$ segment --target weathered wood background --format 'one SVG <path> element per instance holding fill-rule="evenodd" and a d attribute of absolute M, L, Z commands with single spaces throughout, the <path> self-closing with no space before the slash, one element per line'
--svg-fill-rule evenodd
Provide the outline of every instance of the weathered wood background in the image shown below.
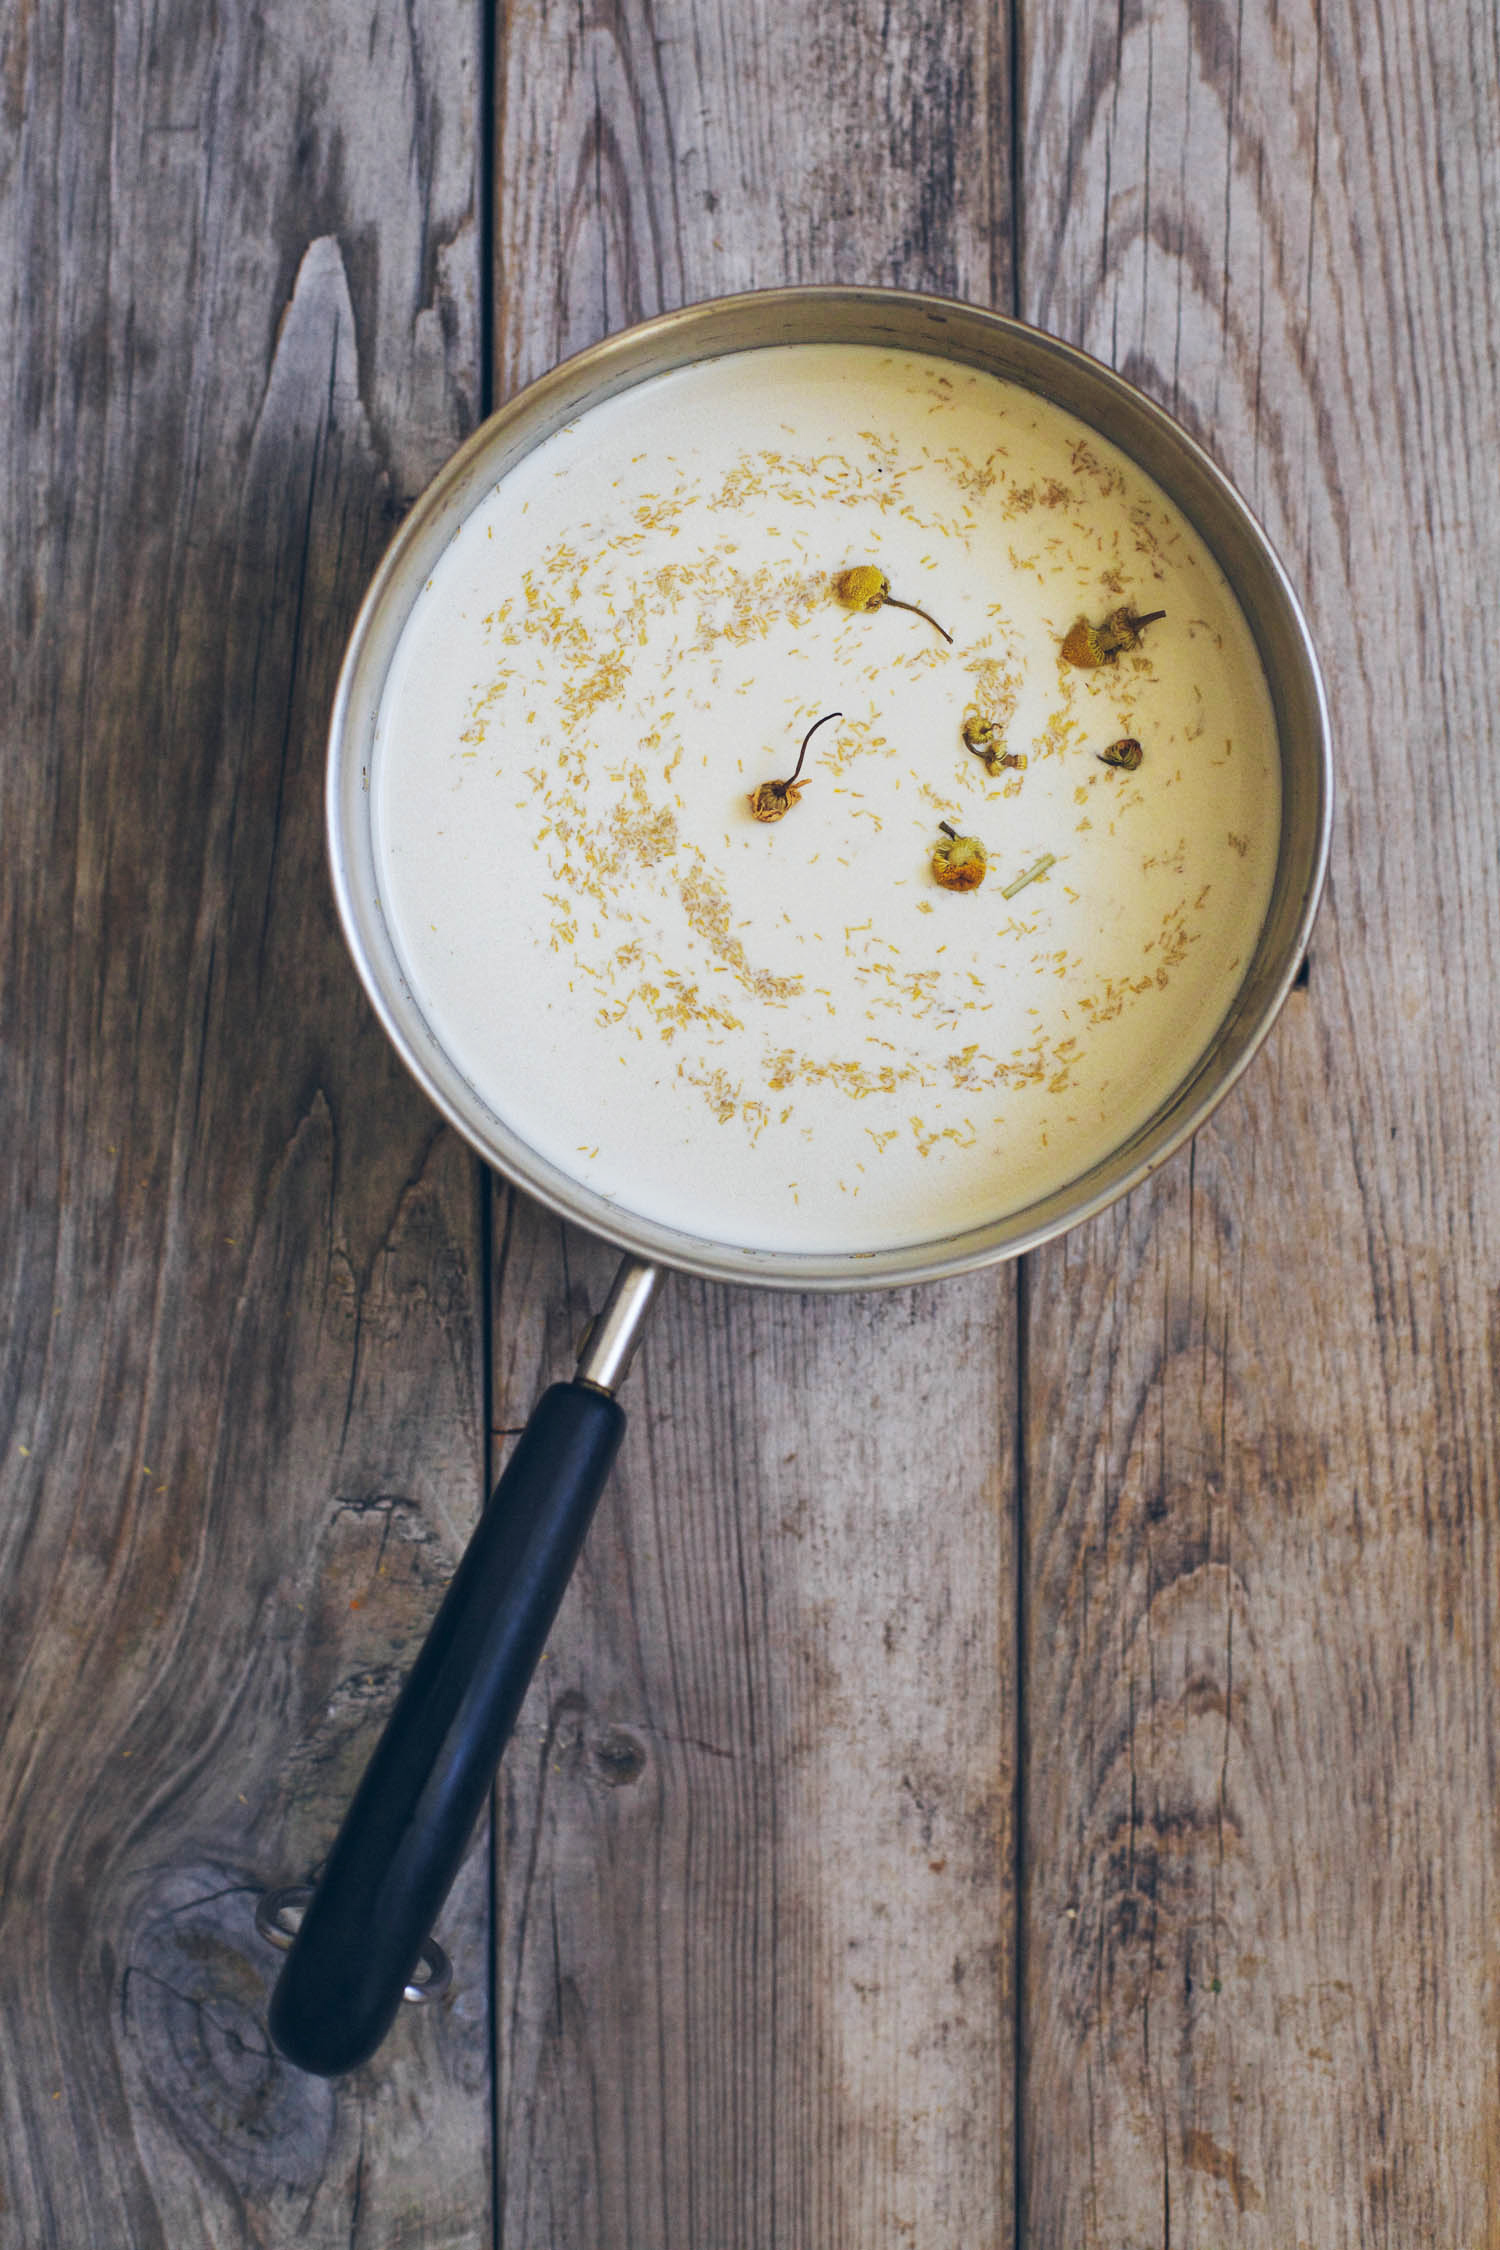
<path fill-rule="evenodd" d="M 0 2244 L 502 2246 L 504 2250 L 1468 2250 L 1500 2244 L 1500 1741 L 1491 1619 L 1500 1593 L 1500 908 L 1494 604 L 1500 583 L 1500 45 L 1492 0 L 1293 0 L 1236 12 L 1209 0 L 954 0 L 940 9 L 519 0 L 490 23 L 472 0 L 236 8 L 14 2 L 0 25 L 0 221 L 5 327 L 0 1267 Z M 922 1294 L 802 1302 L 676 1283 L 630 1388 L 631 1435 L 479 1842 L 442 1923 L 458 1987 L 336 2088 L 289 2071 L 268 2048 L 254 1894 L 315 1864 L 512 1431 L 569 1349 L 610 1259 L 482 1178 L 390 1060 L 341 953 L 320 863 L 322 734 L 344 633 L 391 524 L 487 404 L 611 327 L 721 289 L 829 278 L 924 286 L 1014 310 L 1114 362 L 1199 433 L 1259 510 L 1307 599 L 1336 710 L 1342 787 L 1332 879 L 1306 985 L 1213 1127 L 1126 1205 L 1026 1264 Z"/>

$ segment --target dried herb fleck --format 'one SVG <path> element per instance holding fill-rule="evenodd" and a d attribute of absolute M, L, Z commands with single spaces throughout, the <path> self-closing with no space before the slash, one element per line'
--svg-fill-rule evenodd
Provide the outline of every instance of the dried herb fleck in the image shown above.
<path fill-rule="evenodd" d="M 983 843 L 975 837 L 959 835 L 947 822 L 939 822 L 943 839 L 934 847 L 931 864 L 934 880 L 942 887 L 959 892 L 977 888 L 984 880 L 987 870 L 987 854 Z"/>
<path fill-rule="evenodd" d="M 1031 867 L 1002 890 L 1002 898 L 1011 899 L 1027 886 L 1041 878 L 1055 863 L 1055 855 L 1049 853 L 1044 855 Z"/>
<path fill-rule="evenodd" d="M 1126 606 L 1109 613 L 1102 624 L 1096 626 L 1081 617 L 1070 629 L 1062 643 L 1061 653 L 1064 660 L 1081 668 L 1091 669 L 1114 663 L 1120 654 L 1135 649 L 1139 644 L 1144 628 L 1166 616 L 1164 610 L 1139 616 Z"/>
<path fill-rule="evenodd" d="M 846 570 L 834 580 L 834 593 L 841 606 L 854 612 L 867 613 L 888 605 L 915 614 L 934 627 L 950 646 L 953 638 L 926 610 L 893 596 L 888 578 L 876 565 L 864 564 Z"/>
<path fill-rule="evenodd" d="M 1134 772 L 1141 766 L 1143 755 L 1142 745 L 1136 738 L 1126 737 L 1116 741 L 1097 754 L 1100 762 L 1127 772 Z"/>
<path fill-rule="evenodd" d="M 823 725 L 843 716 L 841 710 L 823 715 L 809 729 L 803 739 L 795 768 L 789 780 L 771 780 L 761 784 L 749 795 L 749 805 L 755 819 L 762 822 L 772 822 L 782 818 L 809 784 L 799 780 L 808 745 L 814 733 Z"/>

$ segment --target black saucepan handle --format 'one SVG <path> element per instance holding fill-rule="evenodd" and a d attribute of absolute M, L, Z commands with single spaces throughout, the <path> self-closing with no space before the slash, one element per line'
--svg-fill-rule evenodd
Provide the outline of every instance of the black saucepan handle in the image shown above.
<path fill-rule="evenodd" d="M 624 1430 L 626 1416 L 608 1388 L 577 1379 L 550 1387 L 538 1402 L 471 1540 L 344 1820 L 272 1995 L 268 2025 L 278 2049 L 299 2068 L 327 2077 L 351 2070 L 371 2056 L 389 2029 L 459 1865 L 560 1603 Z M 656 1275 L 627 1261 L 636 1276 L 646 1274 L 645 1299 Z"/>

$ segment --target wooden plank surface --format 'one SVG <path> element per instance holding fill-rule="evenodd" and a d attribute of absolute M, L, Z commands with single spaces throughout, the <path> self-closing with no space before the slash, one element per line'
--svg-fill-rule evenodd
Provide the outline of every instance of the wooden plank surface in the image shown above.
<path fill-rule="evenodd" d="M 1482 2244 L 1500 2240 L 1496 2035 L 1497 1195 L 1495 657 L 1480 623 L 1496 570 L 1496 17 L 1489 6 L 1294 4 L 1237 15 L 1160 0 L 1149 9 L 1027 12 L 1022 311 L 1118 363 L 1207 440 L 1265 520 L 1304 593 L 1329 676 L 1342 782 L 1331 883 L 1306 990 L 1296 993 L 1266 1052 L 1192 1152 L 1116 1211 L 1034 1262 L 1027 1333 L 1023 2240 L 1037 2250 Z"/>
<path fill-rule="evenodd" d="M 445 2015 L 401 2030 L 374 2065 L 337 2090 L 287 2069 L 267 2046 L 263 2006 L 275 1961 L 252 1929 L 258 1888 L 304 1877 L 318 1854 L 482 1490 L 481 1240 L 474 1168 L 404 1080 L 357 995 L 334 929 L 320 840 L 323 731 L 343 637 L 393 516 L 475 415 L 477 356 L 476 35 L 468 8 L 160 13 L 128 6 L 12 13 L 5 32 L 6 636 L 3 897 L 5 1448 L 0 1463 L 0 2020 L 1 2238 L 7 2245 L 474 2242 L 488 2240 L 487 1880 L 477 1864 L 451 1917 L 463 1990 Z"/>
<path fill-rule="evenodd" d="M 1500 890 L 1490 592 L 1498 582 L 1497 21 L 1483 0 L 1286 0 L 1267 15 L 1178 0 L 1123 10 L 1022 0 L 1017 51 L 994 11 L 517 5 L 497 20 L 488 184 L 480 13 L 466 1 L 209 16 L 87 4 L 65 18 L 18 8 L 0 31 L 6 416 L 0 1243 L 7 1315 L 0 1390 L 0 2243 L 549 2245 L 1268 2250 L 1500 2243 L 1495 1669 Z M 1006 305 L 1114 361 L 1199 433 L 1260 511 L 1305 597 L 1330 676 L 1343 780 L 1332 882 L 1309 976 L 1250 1075 L 1194 1146 L 1126 1204 L 1026 1266 L 923 1293 L 806 1300 L 673 1284 L 627 1394 L 632 1431 L 501 1782 L 493 1897 L 482 1846 L 443 1917 L 458 1997 L 336 2089 L 288 2072 L 268 2050 L 253 1893 L 316 1862 L 506 1442 L 608 1279 L 609 1254 L 502 1193 L 486 1246 L 480 1182 L 385 1052 L 335 937 L 320 856 L 321 739 L 343 634 L 389 526 L 479 412 L 487 291 L 500 393 L 626 320 L 721 289 L 808 279 L 885 280 Z"/>
<path fill-rule="evenodd" d="M 818 1301 L 674 1283 L 630 1382 L 627 1446 L 502 1776 L 498 1915 L 501 2238 L 507 2250 L 684 2243 L 719 2250 L 1010 2241 L 1011 2180 L 1014 1276 L 1001 1272 L 930 1291 Z M 502 390 L 628 319 L 724 290 L 810 279 L 874 279 L 988 298 L 1008 283 L 1008 99 L 1003 29 L 978 5 L 882 19 L 850 4 L 814 11 L 617 8 L 584 17 L 524 6 L 507 14 L 500 57 L 496 330 Z M 507 1198 L 498 1209 L 495 1405 L 501 1431 L 520 1422 L 547 1373 L 562 1373 L 612 1258 Z"/>
<path fill-rule="evenodd" d="M 932 1440 L 950 1426 L 1003 1432 L 1013 1412 L 1004 1301 L 983 1276 L 943 1290 L 847 1300 L 784 1299 L 676 1282 L 632 1381 L 632 1431 L 501 1779 L 501 2155 L 505 2244 L 1000 2240 L 1009 2224 L 1010 2083 L 1010 1496 L 1003 1456 Z M 608 1254 L 517 1203 L 502 1236 L 498 1397 L 523 1403 L 566 1356 L 611 1264 Z M 562 1302 L 573 1314 L 546 1323 L 534 1307 Z M 963 1569 L 946 1566 L 957 1525 Z"/>

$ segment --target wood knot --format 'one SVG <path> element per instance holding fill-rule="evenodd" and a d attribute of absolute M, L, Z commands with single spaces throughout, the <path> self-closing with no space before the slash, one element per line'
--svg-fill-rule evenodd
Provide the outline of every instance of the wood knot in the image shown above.
<path fill-rule="evenodd" d="M 645 1769 L 648 1754 L 640 1741 L 630 1730 L 613 1726 L 597 1737 L 591 1746 L 594 1765 L 601 1778 L 611 1787 L 628 1786 L 638 1781 Z"/>
<path fill-rule="evenodd" d="M 158 2101 L 169 2109 L 180 2133 L 251 2192 L 305 2190 L 322 2178 L 332 2143 L 335 2098 L 328 2084 L 297 2071 L 274 2050 L 265 2027 L 266 2002 L 281 1959 L 258 1937 L 253 1922 L 254 1884 L 207 1864 L 171 1873 L 143 1900 L 128 1937 L 118 2005 L 124 2036 Z"/>

